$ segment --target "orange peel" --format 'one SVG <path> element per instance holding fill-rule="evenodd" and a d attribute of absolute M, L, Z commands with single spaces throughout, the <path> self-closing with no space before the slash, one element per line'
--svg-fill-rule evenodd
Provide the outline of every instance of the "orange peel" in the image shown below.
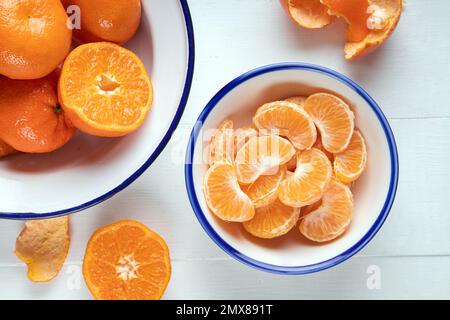
<path fill-rule="evenodd" d="M 321 28 L 329 24 L 333 21 L 334 17 L 328 14 L 327 7 L 321 4 L 319 0 L 280 0 L 281 4 L 290 17 L 295 23 L 304 28 L 311 29 L 316 29 Z"/>
<path fill-rule="evenodd" d="M 19 152 L 2 140 L 0 138 L 0 158 L 1 158 L 14 154 Z"/>

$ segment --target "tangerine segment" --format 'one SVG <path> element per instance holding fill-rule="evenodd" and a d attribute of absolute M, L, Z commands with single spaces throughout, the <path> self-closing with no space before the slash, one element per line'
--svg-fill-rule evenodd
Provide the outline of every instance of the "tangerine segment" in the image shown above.
<path fill-rule="evenodd" d="M 297 166 L 295 172 L 283 181 L 279 186 L 278 195 L 279 199 L 286 205 L 294 207 L 301 207 L 309 205 L 319 200 L 324 193 L 332 177 L 332 167 L 330 162 L 324 153 L 317 149 L 313 149 L 297 153 Z"/>
<path fill-rule="evenodd" d="M 370 15 L 368 12 L 369 2 L 368 0 L 320 0 L 320 2 L 328 8 L 328 14 L 344 18 L 348 24 L 347 35 L 348 41 L 353 42 L 360 41 L 364 39 L 370 31 L 367 26 L 367 22 Z"/>
<path fill-rule="evenodd" d="M 22 231 L 16 241 L 16 247 L 15 254 L 28 266 L 28 276 L 31 281 L 38 282 L 46 282 L 51 280 L 58 275 L 63 265 L 69 250 L 70 242 L 69 219 L 68 215 L 57 218 L 42 220 L 27 221 Z"/>
<path fill-rule="evenodd" d="M 234 133 L 234 158 L 236 155 L 238 150 L 239 150 L 252 138 L 258 136 L 258 132 L 255 128 L 251 127 L 243 127 L 245 128 L 236 129 Z"/>
<path fill-rule="evenodd" d="M 2 140 L 0 138 L 0 158 L 17 153 L 17 150 L 16 150 Z"/>
<path fill-rule="evenodd" d="M 286 170 L 285 166 L 281 166 L 275 175 L 264 175 L 259 177 L 254 183 L 247 185 L 242 186 L 242 191 L 247 194 L 252 201 L 255 208 L 266 206 L 274 202 L 277 198 L 277 192 L 279 185 L 285 176 Z"/>
<path fill-rule="evenodd" d="M 305 103 L 304 109 L 311 117 L 321 133 L 323 147 L 328 151 L 332 153 L 338 153 L 344 151 L 348 146 L 354 130 L 354 115 L 349 106 L 341 99 L 331 94 L 325 93 L 317 93 L 309 96 Z"/>
<path fill-rule="evenodd" d="M 318 242 L 324 242 L 332 240 L 343 234 L 350 224 L 353 212 L 353 197 L 349 188 L 345 185 L 339 182 L 332 180 L 323 197 L 321 202 L 315 210 L 305 215 L 301 220 L 299 227 L 301 233 L 310 240 Z"/>
<path fill-rule="evenodd" d="M 281 0 L 284 7 L 286 7 L 289 15 L 293 21 L 302 27 L 310 29 L 321 28 L 331 23 L 334 17 L 328 14 L 327 7 L 321 4 L 319 0 Z"/>
<path fill-rule="evenodd" d="M 234 156 L 233 126 L 233 121 L 226 119 L 228 120 L 223 121 L 216 130 L 211 139 L 210 144 L 209 160 L 209 164 L 212 165 L 216 162 L 221 161 L 226 161 L 233 162 Z"/>
<path fill-rule="evenodd" d="M 285 205 L 278 200 L 269 205 L 256 209 L 255 217 L 251 220 L 243 223 L 244 229 L 254 236 L 259 238 L 270 239 L 282 236 L 290 231 L 295 225 L 298 219 L 300 210 L 299 208 L 293 208 Z"/>
<path fill-rule="evenodd" d="M 236 156 L 235 162 L 237 177 L 240 183 L 247 184 L 255 182 L 260 176 L 273 174 L 277 172 L 280 166 L 286 164 L 296 152 L 294 146 L 287 140 L 278 136 L 262 136 L 250 139 L 238 152 Z"/>
<path fill-rule="evenodd" d="M 334 172 L 337 179 L 342 182 L 347 184 L 352 182 L 356 180 L 360 177 L 366 166 L 367 160 L 367 154 L 366 145 L 363 137 L 359 131 L 355 131 L 349 144 L 346 150 L 341 153 L 335 155 L 334 164 Z"/>
<path fill-rule="evenodd" d="M 28 80 L 41 78 L 47 76 L 62 62 L 69 52 L 72 39 L 72 30 L 67 27 L 67 15 L 60 1 L 56 0 L 1 0 L 0 5 L 0 73 L 12 79 Z"/>
<path fill-rule="evenodd" d="M 358 42 L 347 42 L 344 49 L 346 59 L 353 60 L 366 55 L 377 49 L 382 43 L 388 39 L 395 29 L 400 19 L 402 11 L 403 4 L 402 0 L 370 0 L 371 5 L 368 12 L 372 12 L 368 22 L 371 27 L 369 34 L 362 40 Z"/>
<path fill-rule="evenodd" d="M 293 103 L 297 105 L 298 107 L 303 108 L 304 104 L 306 101 L 307 97 L 303 96 L 295 96 L 288 98 L 283 101 L 285 101 Z"/>
<path fill-rule="evenodd" d="M 60 101 L 69 118 L 77 128 L 89 134 L 100 136 L 113 137 L 126 135 L 140 127 L 144 121 L 150 109 L 153 99 L 152 85 L 144 65 L 134 53 L 113 43 L 100 42 L 82 45 L 73 50 L 67 58 L 63 66 L 59 83 L 59 91 Z"/>
<path fill-rule="evenodd" d="M 317 137 L 317 132 L 312 120 L 304 110 L 298 107 L 295 103 L 284 101 L 275 101 L 277 102 L 268 103 L 260 107 L 257 111 L 253 119 L 254 125 L 263 132 L 266 130 L 271 134 L 278 134 L 288 138 L 295 147 L 299 150 L 303 150 L 311 148 Z"/>
<path fill-rule="evenodd" d="M 216 216 L 225 221 L 236 222 L 242 222 L 252 219 L 255 213 L 255 210 L 251 200 L 240 188 L 236 175 L 234 166 L 230 163 L 226 162 L 217 162 L 207 170 L 204 180 L 204 187 L 203 189 L 208 207 Z"/>
<path fill-rule="evenodd" d="M 320 135 L 320 133 L 318 133 L 317 141 L 316 142 L 313 147 L 320 150 L 321 151 L 325 153 L 325 154 L 331 162 L 332 164 L 334 160 L 334 155 L 326 150 L 323 145 L 322 143 L 322 139 Z"/>
<path fill-rule="evenodd" d="M 103 227 L 97 230 L 90 239 L 87 246 L 83 263 L 83 275 L 87 285 L 94 298 L 100 300 L 156 300 L 161 298 L 169 282 L 171 274 L 171 267 L 169 250 L 164 240 L 157 234 L 142 224 L 136 221 L 124 220 Z"/>

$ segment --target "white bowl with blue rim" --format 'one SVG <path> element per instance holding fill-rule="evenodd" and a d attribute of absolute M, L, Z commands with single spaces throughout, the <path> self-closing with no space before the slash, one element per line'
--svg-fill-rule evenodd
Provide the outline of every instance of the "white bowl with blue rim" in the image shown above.
<path fill-rule="evenodd" d="M 352 80 L 337 72 L 323 67 L 301 63 L 284 63 L 261 67 L 239 76 L 224 87 L 211 99 L 202 112 L 191 134 L 186 155 L 185 176 L 187 191 L 193 209 L 198 220 L 211 239 L 228 254 L 242 263 L 264 271 L 285 274 L 303 274 L 315 272 L 332 267 L 350 258 L 365 246 L 377 233 L 386 219 L 392 206 L 396 193 L 399 172 L 397 148 L 392 131 L 381 109 L 368 93 Z M 210 134 L 225 118 L 233 119 L 236 127 L 250 125 L 252 117 L 258 107 L 265 103 L 298 95 L 308 95 L 321 91 L 333 92 L 345 98 L 349 103 L 356 116 L 355 124 L 364 135 L 368 150 L 367 168 L 352 190 L 354 194 L 354 217 L 347 232 L 334 241 L 323 244 L 316 244 L 303 238 L 296 227 L 286 236 L 270 240 L 257 239 L 248 234 L 240 224 L 222 222 L 208 210 L 202 190 L 203 179 L 208 167 L 203 155 L 207 152 Z"/>
<path fill-rule="evenodd" d="M 143 60 L 154 86 L 154 103 L 147 119 L 138 131 L 122 138 L 112 139 L 93 137 L 80 133 L 63 148 L 53 153 L 40 155 L 17 155 L 0 160 L 0 218 L 13 219 L 34 219 L 54 217 L 79 211 L 102 202 L 125 188 L 142 174 L 153 162 L 164 148 L 178 124 L 186 104 L 190 89 L 194 66 L 194 35 L 187 0 L 162 1 L 158 0 L 141 1 L 143 6 L 142 22 L 137 34 L 126 46 L 132 50 Z"/>

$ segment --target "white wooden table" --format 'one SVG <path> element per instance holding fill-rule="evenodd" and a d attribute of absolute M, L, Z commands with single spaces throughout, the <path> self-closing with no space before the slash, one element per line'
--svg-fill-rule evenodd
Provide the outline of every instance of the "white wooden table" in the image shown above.
<path fill-rule="evenodd" d="M 279 7 L 278 0 L 189 0 L 196 37 L 196 69 L 190 98 L 179 129 L 165 150 L 149 170 L 131 186 L 105 203 L 72 216 L 72 243 L 70 254 L 60 275 L 49 284 L 34 284 L 27 280 L 25 267 L 14 255 L 15 238 L 22 228 L 22 222 L 0 221 L 0 298 L 63 299 L 85 299 L 91 297 L 82 279 L 80 268 L 87 240 L 97 227 L 122 219 L 138 219 L 165 237 L 171 250 L 173 266 L 172 278 L 165 299 L 189 299 L 264 298 L 268 299 L 355 298 L 450 298 L 450 164 L 450 2 L 446 0 L 405 0 L 405 10 L 398 28 L 391 39 L 380 50 L 359 62 L 345 62 L 342 54 L 344 25 L 339 23 L 319 31 L 300 30 L 290 22 Z M 389 119 L 397 140 L 400 156 L 400 181 L 396 201 L 387 222 L 371 243 L 353 258 L 336 267 L 316 274 L 304 276 L 278 276 L 251 269 L 230 258 L 209 239 L 196 220 L 187 198 L 184 183 L 183 161 L 187 135 L 199 113 L 215 92 L 236 76 L 255 67 L 282 61 L 303 61 L 327 66 L 345 74 L 357 81 L 376 99 Z M 372 270 L 380 271 L 380 289 L 366 285 Z"/>

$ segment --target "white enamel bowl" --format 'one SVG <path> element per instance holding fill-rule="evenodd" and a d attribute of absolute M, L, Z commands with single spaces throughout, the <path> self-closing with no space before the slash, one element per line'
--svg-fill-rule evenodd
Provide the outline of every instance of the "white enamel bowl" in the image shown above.
<path fill-rule="evenodd" d="M 394 137 L 386 119 L 376 102 L 358 85 L 346 77 L 332 70 L 317 66 L 298 63 L 287 63 L 262 67 L 247 73 L 230 82 L 212 98 L 199 117 L 198 122 L 191 135 L 187 153 L 185 170 L 187 191 L 192 206 L 199 221 L 212 240 L 231 256 L 248 265 L 269 272 L 288 274 L 302 274 L 315 272 L 334 266 L 351 257 L 368 243 L 381 227 L 387 216 L 394 200 L 398 181 L 398 157 Z M 345 234 L 332 242 L 324 244 L 315 244 L 302 238 L 296 226 L 287 236 L 272 240 L 258 240 L 249 235 L 239 224 L 223 223 L 213 216 L 208 209 L 202 191 L 202 185 L 207 165 L 201 158 L 208 146 L 209 133 L 228 117 L 234 120 L 236 127 L 251 124 L 251 119 L 257 108 L 267 102 L 283 99 L 296 95 L 308 95 L 320 91 L 334 92 L 345 98 L 350 104 L 356 116 L 356 126 L 363 132 L 368 148 L 368 164 L 366 170 L 353 189 L 355 202 L 354 215 L 350 228 Z"/>
<path fill-rule="evenodd" d="M 136 37 L 125 46 L 131 49 L 143 60 L 154 85 L 154 102 L 147 120 L 137 132 L 123 138 L 111 139 L 91 137 L 84 134 L 79 134 L 63 148 L 54 153 L 42 155 L 19 155 L 0 160 L 0 218 L 15 219 L 33 219 L 51 217 L 71 213 L 85 209 L 107 199 L 126 187 L 143 173 L 151 164 L 163 149 L 181 118 L 189 93 L 193 71 L 194 55 L 194 44 L 192 24 L 186 0 L 161 1 L 157 0 L 144 0 L 142 23 Z"/>

